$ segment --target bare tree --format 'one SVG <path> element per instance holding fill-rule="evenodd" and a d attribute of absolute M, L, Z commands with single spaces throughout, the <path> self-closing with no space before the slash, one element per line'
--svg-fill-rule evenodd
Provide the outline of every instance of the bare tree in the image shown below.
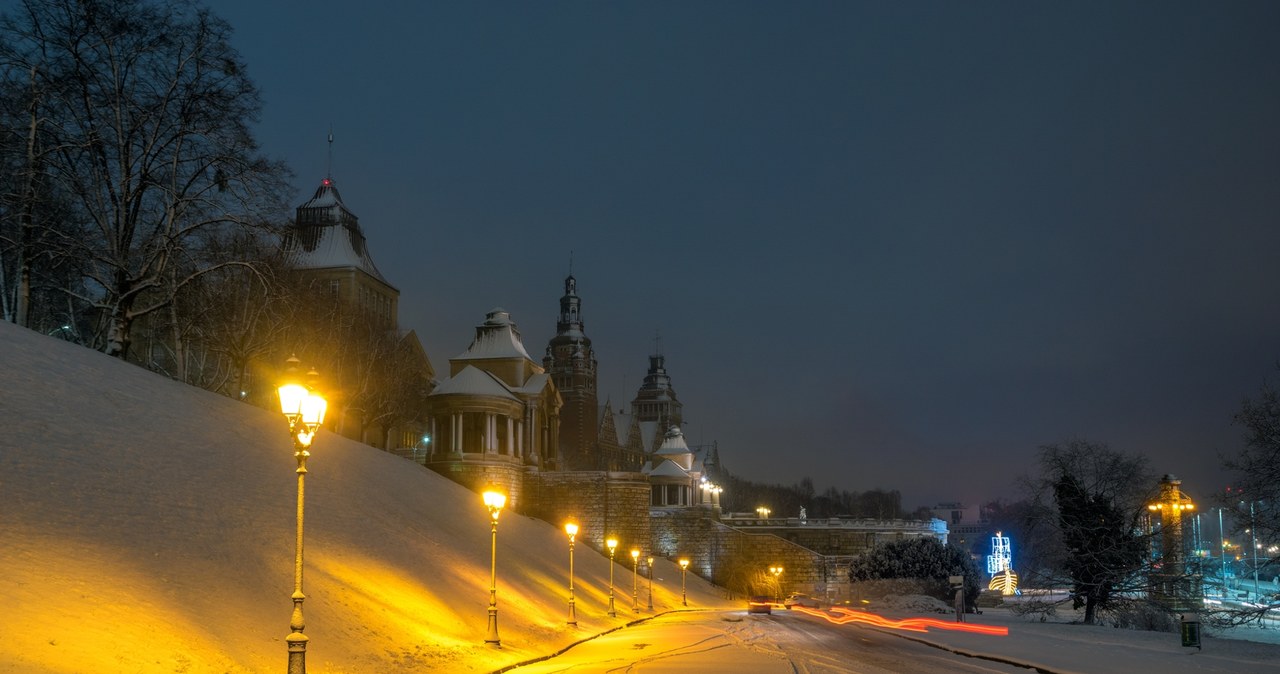
<path fill-rule="evenodd" d="M 136 319 L 169 306 L 184 287 L 227 261 L 206 259 L 199 244 L 212 232 L 254 225 L 243 214 L 280 210 L 284 168 L 260 156 L 249 126 L 261 109 L 258 94 L 240 57 L 230 45 L 230 27 L 207 10 L 184 0 L 162 3 L 139 0 L 24 0 L 15 13 L 0 20 L 0 65 L 10 72 L 30 73 L 41 111 L 37 142 L 49 149 L 42 165 L 83 224 L 83 236 L 64 239 L 61 253 L 85 261 L 87 285 L 81 298 L 103 313 L 106 332 L 103 348 L 109 354 L 127 358 Z"/>
<path fill-rule="evenodd" d="M 1235 416 L 1235 422 L 1244 428 L 1244 445 L 1234 457 L 1225 460 L 1225 466 L 1235 473 L 1234 482 L 1239 491 L 1225 505 L 1233 507 L 1242 499 L 1253 503 L 1252 526 L 1256 528 L 1257 537 L 1266 540 L 1276 540 L 1280 535 L 1280 394 L 1270 383 L 1264 382 L 1256 398 L 1246 399 L 1242 402 L 1241 409 Z"/>
<path fill-rule="evenodd" d="M 1264 382 L 1256 397 L 1244 399 L 1234 421 L 1244 428 L 1244 446 L 1232 457 L 1224 458 L 1224 465 L 1234 473 L 1234 488 L 1218 496 L 1220 505 L 1235 511 L 1234 528 L 1239 535 L 1248 530 L 1247 540 L 1275 541 L 1280 534 L 1280 392 L 1269 382 Z M 1225 603 L 1209 618 L 1219 625 L 1236 625 L 1263 620 L 1268 612 L 1280 607 L 1280 595 L 1273 594 L 1270 598 L 1258 597 L 1246 604 L 1233 605 Z M 1269 553 L 1258 557 L 1255 572 L 1263 578 L 1280 576 L 1280 560 Z M 1248 562 L 1252 565 L 1255 561 L 1249 557 Z"/>

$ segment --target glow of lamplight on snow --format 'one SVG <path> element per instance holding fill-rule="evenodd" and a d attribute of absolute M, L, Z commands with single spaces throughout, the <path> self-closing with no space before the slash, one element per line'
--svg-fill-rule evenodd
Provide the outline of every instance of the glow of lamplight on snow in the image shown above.
<path fill-rule="evenodd" d="M 909 618 L 898 620 L 890 619 L 874 614 L 853 611 L 839 607 L 833 607 L 830 613 L 795 605 L 793 610 L 824 619 L 833 624 L 842 625 L 852 623 L 860 623 L 882 628 L 918 632 L 927 632 L 931 628 L 999 636 L 1008 636 L 1008 627 L 945 621 L 931 618 Z"/>

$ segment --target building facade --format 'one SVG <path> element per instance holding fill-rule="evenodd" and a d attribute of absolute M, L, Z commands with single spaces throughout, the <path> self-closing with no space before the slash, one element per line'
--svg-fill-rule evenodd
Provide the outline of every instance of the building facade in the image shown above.
<path fill-rule="evenodd" d="M 488 313 L 467 350 L 450 360 L 450 377 L 439 382 L 427 398 L 427 424 L 432 440 L 426 466 L 479 492 L 488 483 L 507 489 L 509 507 L 522 512 L 525 476 L 555 469 L 562 399 L 547 373 L 530 358 L 522 343 L 517 327 L 507 312 L 498 307 Z"/>

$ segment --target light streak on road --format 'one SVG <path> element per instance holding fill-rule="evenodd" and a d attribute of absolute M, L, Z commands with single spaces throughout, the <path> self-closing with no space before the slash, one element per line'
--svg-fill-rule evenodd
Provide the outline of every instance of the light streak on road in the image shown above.
<path fill-rule="evenodd" d="M 854 611 L 840 607 L 833 607 L 830 613 L 794 605 L 793 610 L 824 619 L 833 624 L 842 625 L 852 623 L 859 623 L 882 628 L 927 633 L 930 627 L 937 629 L 959 631 L 998 636 L 1008 636 L 1008 628 L 1003 626 L 993 626 L 947 621 L 930 618 L 909 618 L 898 620 L 889 619 L 875 614 Z"/>

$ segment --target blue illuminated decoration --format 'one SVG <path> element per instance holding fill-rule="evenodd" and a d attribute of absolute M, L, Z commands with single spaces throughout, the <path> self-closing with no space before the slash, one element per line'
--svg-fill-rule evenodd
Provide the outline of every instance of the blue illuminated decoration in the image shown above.
<path fill-rule="evenodd" d="M 992 552 L 987 558 L 987 573 L 992 576 L 1000 574 L 1007 569 L 1011 569 L 1011 546 L 1009 537 L 1002 536 L 1002 532 L 996 532 L 995 536 L 991 538 Z"/>

